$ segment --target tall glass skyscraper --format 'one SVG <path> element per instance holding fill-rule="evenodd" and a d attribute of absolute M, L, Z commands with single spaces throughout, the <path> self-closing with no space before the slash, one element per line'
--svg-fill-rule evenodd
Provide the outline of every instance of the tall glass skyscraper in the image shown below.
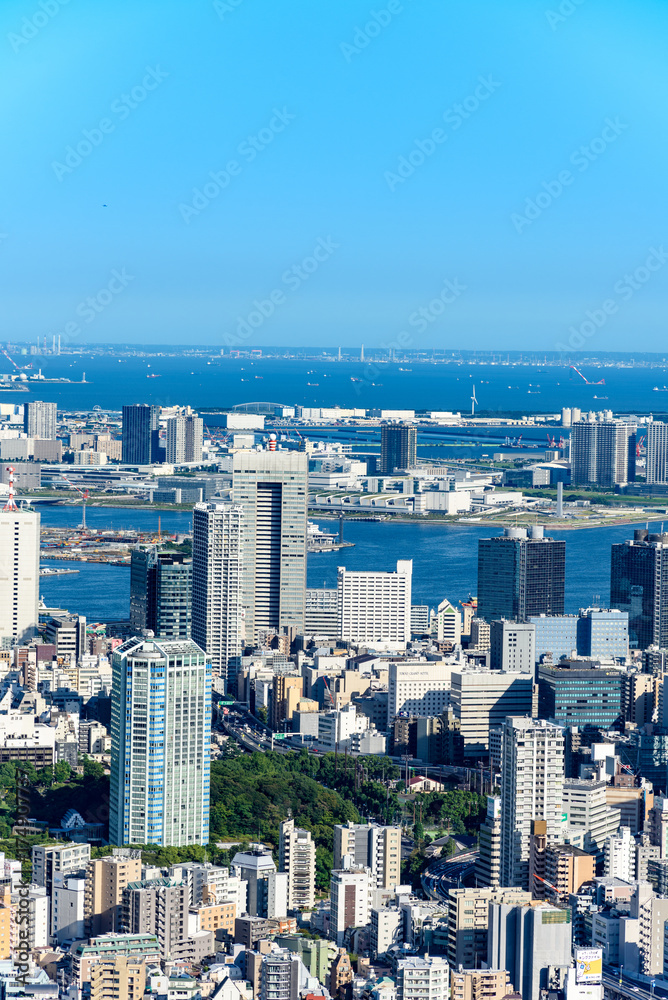
<path fill-rule="evenodd" d="M 209 819 L 211 704 L 211 667 L 204 652 L 191 640 L 158 640 L 150 637 L 129 639 L 114 651 L 112 662 L 111 732 L 112 736 L 110 827 L 110 842 L 116 845 L 151 843 L 163 846 L 178 846 L 209 843 Z"/>
<path fill-rule="evenodd" d="M 533 615 L 563 615 L 565 583 L 565 542 L 544 536 L 542 526 L 528 528 L 506 528 L 503 536 L 479 540 L 478 559 L 478 598 L 477 615 L 489 621 L 500 618 L 522 621 Z"/>
<path fill-rule="evenodd" d="M 414 425 L 403 423 L 386 423 L 381 426 L 381 455 L 380 470 L 381 474 L 393 475 L 395 468 L 406 469 L 416 466 L 417 431 Z"/>
<path fill-rule="evenodd" d="M 160 406 L 139 404 L 137 405 L 123 405 L 122 410 L 122 462 L 129 464 L 147 465 L 160 461 L 159 438 L 159 420 Z"/>
<path fill-rule="evenodd" d="M 135 634 L 140 635 L 148 628 L 161 638 L 190 638 L 191 629 L 192 573 L 192 560 L 177 552 L 158 552 L 156 545 L 138 545 L 133 548 L 131 555 L 130 625 Z"/>
<path fill-rule="evenodd" d="M 233 499 L 243 510 L 242 580 L 242 602 L 244 610 L 246 638 L 253 643 L 262 630 L 281 630 L 289 627 L 303 633 L 305 615 L 308 482 L 307 454 L 293 451 L 243 451 L 235 453 L 233 468 Z"/>
<path fill-rule="evenodd" d="M 629 613 L 629 637 L 631 646 L 642 650 L 652 644 L 664 648 L 668 645 L 668 534 L 650 534 L 647 529 L 635 529 L 633 540 L 613 544 L 611 552 L 610 606 Z"/>

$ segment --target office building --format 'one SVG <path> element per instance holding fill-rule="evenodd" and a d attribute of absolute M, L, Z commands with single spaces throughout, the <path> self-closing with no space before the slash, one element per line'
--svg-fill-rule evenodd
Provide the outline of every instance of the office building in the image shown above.
<path fill-rule="evenodd" d="M 508 716 L 534 715 L 534 683 L 532 674 L 470 669 L 466 668 L 452 672 L 450 697 L 454 717 L 459 725 L 459 732 L 463 742 L 463 751 L 466 758 L 477 759 L 488 755 L 490 730 L 500 727 Z"/>
<path fill-rule="evenodd" d="M 56 657 L 69 660 L 73 667 L 87 653 L 86 638 L 86 616 L 74 615 L 68 615 L 64 613 L 49 619 L 44 628 L 44 642 L 55 647 Z"/>
<path fill-rule="evenodd" d="M 561 615 L 564 611 L 565 565 L 565 542 L 543 536 L 543 527 L 535 526 L 527 530 L 523 528 L 506 528 L 503 536 L 479 540 L 478 557 L 478 596 L 477 615 L 489 621 L 505 618 L 516 621 L 524 621 L 535 614 Z"/>
<path fill-rule="evenodd" d="M 595 726 L 606 730 L 619 721 L 623 713 L 623 702 L 622 691 L 624 675 L 620 669 L 598 667 L 590 661 L 566 660 L 557 665 L 541 664 L 538 668 L 539 700 L 539 715 L 563 725 L 572 726 Z"/>
<path fill-rule="evenodd" d="M 38 622 L 39 590 L 40 515 L 29 510 L 16 508 L 10 488 L 10 498 L 0 512 L 0 550 L 3 554 L 4 572 L 0 573 L 0 648 L 27 642 L 34 636 Z"/>
<path fill-rule="evenodd" d="M 580 609 L 578 620 L 578 629 L 577 650 L 579 655 L 593 657 L 626 659 L 629 651 L 629 617 L 627 612 L 616 609 L 592 608 Z"/>
<path fill-rule="evenodd" d="M 298 909 L 311 909 L 315 902 L 316 848 L 310 832 L 296 827 L 293 819 L 289 819 L 280 824 L 279 849 L 279 871 L 287 873 L 288 881 L 287 911 Z"/>
<path fill-rule="evenodd" d="M 24 418 L 23 429 L 28 438 L 36 438 L 42 440 L 56 440 L 57 422 L 57 404 L 53 402 L 34 401 L 23 404 Z"/>
<path fill-rule="evenodd" d="M 530 890 L 529 868 L 531 825 L 533 820 L 542 819 L 546 821 L 546 843 L 557 842 L 561 839 L 562 815 L 562 793 L 564 778 L 564 738 L 562 729 L 548 722 L 529 718 L 508 717 L 503 725 L 501 788 L 501 885 L 517 886 Z"/>
<path fill-rule="evenodd" d="M 351 571 L 338 567 L 338 636 L 344 640 L 357 644 L 368 645 L 375 649 L 404 649 L 411 638 L 411 604 L 412 560 L 399 560 L 396 572 Z"/>
<path fill-rule="evenodd" d="M 501 835 L 501 800 L 499 796 L 487 796 L 487 807 L 485 819 L 480 826 L 479 835 L 479 854 L 476 864 L 476 884 L 480 886 L 498 887 L 500 883 Z"/>
<path fill-rule="evenodd" d="M 309 636 L 315 635 L 333 639 L 338 636 L 338 592 L 335 587 L 328 588 L 307 588 L 305 603 L 305 634 Z"/>
<path fill-rule="evenodd" d="M 382 826 L 375 824 L 356 824 L 349 822 L 334 826 L 333 868 L 338 869 L 344 868 L 344 858 L 349 857 L 353 865 L 360 868 L 367 868 L 371 871 L 373 887 L 380 889 L 389 889 L 401 883 L 401 828 L 397 826 Z"/>
<path fill-rule="evenodd" d="M 90 972 L 90 1000 L 110 1000 L 110 998 L 123 998 L 123 1000 L 141 1000 L 145 996 L 146 976 L 146 962 L 142 959 L 132 959 L 121 955 L 114 958 L 103 958 L 91 965 Z"/>
<path fill-rule="evenodd" d="M 668 645 L 668 534 L 651 534 L 645 529 L 635 529 L 633 540 L 612 544 L 610 588 L 610 603 L 612 607 L 628 613 L 630 646 L 643 650 L 652 645 L 664 648 Z"/>
<path fill-rule="evenodd" d="M 490 903 L 487 964 L 491 968 L 507 969 L 515 989 L 526 1000 L 540 1000 L 541 991 L 555 987 L 572 963 L 571 945 L 572 929 L 570 908 L 558 908 L 548 904 L 535 901 L 517 906 L 498 903 Z"/>
<path fill-rule="evenodd" d="M 243 512 L 239 505 L 221 502 L 197 503 L 193 512 L 192 615 L 191 629 L 193 639 L 206 651 L 211 663 L 214 676 L 227 684 L 230 658 L 240 656 L 245 632 L 244 628 L 242 598 L 242 542 Z M 226 688 L 234 691 L 235 684 L 229 683 Z"/>
<path fill-rule="evenodd" d="M 468 648 L 474 650 L 482 652 L 489 651 L 491 642 L 490 623 L 481 618 L 473 617 L 470 623 L 470 640 Z"/>
<path fill-rule="evenodd" d="M 122 463 L 133 465 L 149 465 L 159 462 L 161 458 L 159 443 L 159 419 L 160 407 L 154 405 L 139 404 L 135 405 L 122 405 Z"/>
<path fill-rule="evenodd" d="M 303 635 L 305 615 L 307 513 L 308 493 L 308 462 L 306 453 L 273 451 L 243 451 L 235 453 L 233 461 L 233 500 L 243 509 L 242 596 L 247 641 L 255 642 L 261 632 L 290 630 Z"/>
<path fill-rule="evenodd" d="M 430 610 L 428 605 L 416 605 L 412 604 L 410 611 L 410 631 L 413 636 L 425 637 L 429 634 L 430 628 Z"/>
<path fill-rule="evenodd" d="M 330 885 L 330 936 L 338 946 L 343 945 L 346 929 L 366 926 L 370 920 L 372 890 L 377 886 L 369 868 L 351 867 L 332 870 Z"/>
<path fill-rule="evenodd" d="M 570 439 L 571 461 L 571 481 L 574 486 L 597 486 L 609 489 L 635 481 L 636 437 L 636 423 L 612 420 L 584 421 L 573 422 Z"/>
<path fill-rule="evenodd" d="M 175 465 L 186 463 L 201 463 L 202 459 L 203 437 L 203 420 L 187 408 L 187 412 L 168 419 L 166 423 L 166 462 Z"/>
<path fill-rule="evenodd" d="M 441 957 L 425 955 L 425 956 L 412 956 L 398 959 L 396 963 L 396 1000 L 411 1000 L 418 997 L 422 1000 L 449 1000 L 449 967 L 447 961 Z"/>
<path fill-rule="evenodd" d="M 447 949 L 448 961 L 452 967 L 477 968 L 486 963 L 488 946 L 489 910 L 491 903 L 501 903 L 508 906 L 520 905 L 531 901 L 532 894 L 524 889 L 513 887 L 478 887 L 474 888 L 449 888 L 447 895 L 447 926 L 448 930 Z"/>
<path fill-rule="evenodd" d="M 111 711 L 112 757 L 111 766 L 110 841 L 116 844 L 157 844 L 164 846 L 208 843 L 209 819 L 209 785 L 211 717 L 211 668 L 204 652 L 191 640 L 158 640 L 133 638 L 123 643 L 112 655 L 113 686 Z"/>
<path fill-rule="evenodd" d="M 441 662 L 423 662 L 399 661 L 389 663 L 388 696 L 388 712 L 387 727 L 391 725 L 395 717 L 400 714 L 411 716 L 438 716 L 450 705 L 450 681 L 451 667 Z"/>
<path fill-rule="evenodd" d="M 141 877 L 141 852 L 137 850 L 114 848 L 110 856 L 89 861 L 87 865 L 84 910 L 86 937 L 95 937 L 102 934 L 117 932 L 121 925 L 121 910 L 123 891 L 129 883 L 139 881 Z"/>
<path fill-rule="evenodd" d="M 190 638 L 191 629 L 192 579 L 192 560 L 177 552 L 158 552 L 156 545 L 136 545 L 131 552 L 130 599 L 130 625 L 133 632 L 140 637 L 147 630 L 151 630 L 157 636 L 168 639 Z"/>
<path fill-rule="evenodd" d="M 291 722 L 294 714 L 303 695 L 303 679 L 300 675 L 284 674 L 273 674 L 271 706 L 271 726 L 276 732 L 285 730 L 284 722 Z"/>
<path fill-rule="evenodd" d="M 533 675 L 535 667 L 535 628 L 531 623 L 521 622 L 511 622 L 503 619 L 490 622 L 490 666 L 492 670 L 528 673 Z"/>
<path fill-rule="evenodd" d="M 179 553 L 159 553 L 157 563 L 156 588 L 156 624 L 155 633 L 158 637 L 173 640 L 191 638 L 192 578 L 192 560 Z"/>
<path fill-rule="evenodd" d="M 380 471 L 382 475 L 392 475 L 396 469 L 407 470 L 414 468 L 417 463 L 417 431 L 414 425 L 403 423 L 384 423 L 381 427 L 381 448 Z"/>
<path fill-rule="evenodd" d="M 652 421 L 647 424 L 646 451 L 646 483 L 651 484 L 668 484 L 668 423 L 660 421 Z"/>
<path fill-rule="evenodd" d="M 438 605 L 436 616 L 436 637 L 437 641 L 450 643 L 454 646 L 460 645 L 462 633 L 462 614 L 452 604 L 446 597 Z"/>

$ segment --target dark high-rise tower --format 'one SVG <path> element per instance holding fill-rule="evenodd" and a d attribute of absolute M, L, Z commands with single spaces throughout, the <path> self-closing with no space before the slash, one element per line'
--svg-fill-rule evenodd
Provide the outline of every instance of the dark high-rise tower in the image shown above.
<path fill-rule="evenodd" d="M 131 627 L 135 634 L 142 635 L 145 630 L 151 630 L 157 637 L 168 639 L 191 638 L 192 560 L 185 558 L 182 553 L 166 552 L 158 553 L 155 545 L 135 546 L 131 555 L 131 585 L 130 618 Z"/>
<path fill-rule="evenodd" d="M 129 464 L 147 465 L 160 461 L 159 446 L 159 406 L 139 404 L 137 405 L 123 405 L 122 410 L 122 462 Z"/>
<path fill-rule="evenodd" d="M 489 621 L 500 618 L 523 620 L 532 615 L 562 615 L 564 611 L 565 565 L 565 542 L 543 536 L 543 527 L 535 526 L 527 530 L 523 528 L 506 528 L 503 536 L 479 540 L 478 563 L 478 600 L 477 615 Z"/>
<path fill-rule="evenodd" d="M 416 463 L 417 432 L 414 425 L 401 423 L 386 423 L 381 426 L 381 457 L 380 470 L 381 474 L 393 475 L 395 468 L 406 469 L 414 467 Z"/>
<path fill-rule="evenodd" d="M 668 534 L 651 534 L 645 529 L 635 529 L 634 539 L 612 545 L 610 600 L 610 606 L 629 613 L 629 637 L 631 646 L 642 650 L 653 644 L 663 648 L 668 647 Z"/>

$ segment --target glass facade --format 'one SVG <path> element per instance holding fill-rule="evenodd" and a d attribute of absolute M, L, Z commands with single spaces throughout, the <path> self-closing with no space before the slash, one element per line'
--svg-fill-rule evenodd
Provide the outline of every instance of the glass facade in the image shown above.
<path fill-rule="evenodd" d="M 633 648 L 644 649 L 653 644 L 662 647 L 668 646 L 668 534 L 649 534 L 646 529 L 635 529 L 633 540 L 612 545 L 611 564 L 610 605 L 628 613 L 630 643 Z"/>
<path fill-rule="evenodd" d="M 565 542 L 541 536 L 543 530 L 534 528 L 530 537 L 525 529 L 506 529 L 504 536 L 479 540 L 478 561 L 478 602 L 477 615 L 489 621 L 500 618 L 524 621 L 531 616 L 544 615 L 563 615 L 565 580 Z"/>
<path fill-rule="evenodd" d="M 563 725 L 574 726 L 592 725 L 606 730 L 618 721 L 622 714 L 622 671 L 597 668 L 579 669 L 541 665 L 538 669 L 539 697 L 539 715 Z"/>

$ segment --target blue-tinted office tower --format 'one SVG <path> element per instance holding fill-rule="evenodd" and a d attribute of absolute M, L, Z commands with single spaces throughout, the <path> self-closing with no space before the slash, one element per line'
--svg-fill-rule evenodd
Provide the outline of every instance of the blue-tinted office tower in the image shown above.
<path fill-rule="evenodd" d="M 612 544 L 611 565 L 610 606 L 628 612 L 630 645 L 635 648 L 645 649 L 650 645 L 668 647 L 668 534 L 649 533 L 646 529 L 635 529 L 633 540 Z"/>
<path fill-rule="evenodd" d="M 627 658 L 629 648 L 628 625 L 628 614 L 615 609 L 582 608 L 578 615 L 548 616 L 530 616 L 528 620 L 535 627 L 535 649 L 537 662 L 550 653 L 553 662 L 575 655 L 608 659 Z"/>
<path fill-rule="evenodd" d="M 179 846 L 209 843 L 209 823 L 211 703 L 211 667 L 204 652 L 191 640 L 162 640 L 148 637 L 129 639 L 115 650 L 112 659 L 112 698 L 111 723 L 112 745 L 110 796 L 110 842 L 117 845 L 150 843 L 165 846 Z"/>
<path fill-rule="evenodd" d="M 122 410 L 122 462 L 127 464 L 148 465 L 161 461 L 161 456 L 159 444 L 159 420 L 160 406 L 139 404 L 137 405 L 123 405 Z"/>
<path fill-rule="evenodd" d="M 528 528 L 506 528 L 503 536 L 479 540 L 478 559 L 478 598 L 477 615 L 489 621 L 502 618 L 523 621 L 534 615 L 563 615 L 565 579 L 565 542 L 545 537 L 541 525 Z"/>
<path fill-rule="evenodd" d="M 539 716 L 565 726 L 595 726 L 606 730 L 618 721 L 622 714 L 622 687 L 625 674 L 620 670 L 595 667 L 586 661 L 573 660 L 559 665 L 541 664 L 538 668 L 539 700 Z"/>

